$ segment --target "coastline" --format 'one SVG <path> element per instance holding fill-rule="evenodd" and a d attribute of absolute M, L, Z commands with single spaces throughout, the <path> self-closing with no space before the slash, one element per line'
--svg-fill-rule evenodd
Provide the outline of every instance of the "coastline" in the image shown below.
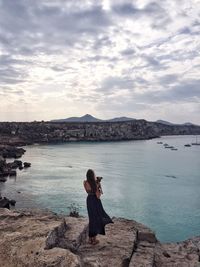
<path fill-rule="evenodd" d="M 178 246 L 178 244 L 183 244 L 181 245 L 185 246 L 185 242 L 186 242 L 187 245 L 189 243 L 187 242 L 191 243 L 192 241 L 192 244 L 194 239 L 195 241 L 194 240 L 195 244 L 199 242 L 198 239 L 199 238 L 191 238 L 193 239 L 189 239 L 189 241 L 177 242 L 179 243 L 171 243 L 172 248 L 174 246 L 176 246 L 173 244 L 176 244 Z M 191 252 L 187 252 L 184 257 L 185 257 L 187 258 L 185 259 L 190 258 L 194 256 L 193 253 L 194 252 L 189 253 Z M 148 254 L 147 252 L 143 251 L 143 252 L 145 255 Z M 188 265 L 191 266 L 199 266 L 197 265 Z M 176 250 L 180 250 L 178 249 L 180 248 L 176 247 Z M 161 248 L 162 253 L 160 254 L 164 253 L 164 254 L 166 253 L 162 251 L 162 250 Z M 199 253 L 195 254 L 195 258 L 197 254 L 198 255 L 200 254 L 198 254 Z M 165 265 L 168 266 L 174 266 L 172 265 Z M 193 251 L 194 247 L 192 247 L 192 251 Z M 44 144 L 49 144 L 47 143 L 41 143 Z M 165 244 L 161 244 L 164 246 L 165 246 Z M 162 266 L 166 266 L 164 265 L 159 265 Z M 173 255 L 173 252 L 169 252 L 172 253 Z M 191 256 L 190 254 L 191 254 L 193 255 Z M 172 255 L 171 258 L 173 258 Z M 91 140 L 94 141 L 96 140 Z M 197 264 L 199 263 L 194 263 Z M 183 266 L 185 265 L 180 265 Z M 140 138 L 139 140 L 141 140 Z M 168 255 L 167 253 L 166 255 Z M 155 257 L 154 255 L 153 257 Z M 157 266 L 159 266 L 158 264 Z M 85 143 L 85 140 L 84 141 Z M 191 259 L 190 260 L 191 262 Z"/>
<path fill-rule="evenodd" d="M 149 266 L 164 267 L 187 266 L 196 267 L 200 266 L 200 236 L 192 238 L 182 242 L 161 244 L 157 239 L 154 232 L 146 226 L 133 220 L 129 220 L 122 218 L 113 218 L 114 224 L 106 226 L 106 236 L 98 236 L 100 241 L 99 245 L 93 246 L 89 245 L 87 240 L 88 230 L 88 219 L 84 217 L 79 217 L 61 216 L 51 212 L 39 210 L 23 211 L 0 209 L 0 235 L 1 239 L 0 254 L 0 262 L 2 266 L 12 267 L 21 266 L 33 266 L 37 267 L 46 266 L 55 266 L 84 267 L 89 266 L 94 267 L 98 266 L 105 267 L 111 266 L 122 267 L 120 266 L 128 267 Z"/>
<path fill-rule="evenodd" d="M 49 143 L 66 142 L 89 141 L 114 141 L 137 140 L 146 140 L 159 137 L 165 135 L 196 135 L 200 134 L 200 126 L 192 125 L 168 125 L 156 122 L 149 122 L 145 120 L 132 120 L 134 121 L 112 122 L 81 122 L 83 123 L 76 122 L 72 123 L 68 122 L 0 122 L 0 144 L 6 145 L 7 144 L 18 146 L 20 146 L 37 143 L 41 144 L 43 143 L 47 144 Z"/>
<path fill-rule="evenodd" d="M 186 175 L 183 181 L 180 172 L 182 169 L 170 168 L 174 161 L 167 164 L 163 163 L 163 167 L 158 178 L 156 169 L 157 161 L 161 157 L 175 159 L 177 157 L 181 159 L 177 165 L 184 162 L 184 166 L 189 166 L 194 170 L 198 170 L 197 160 L 190 163 L 186 159 L 195 155 L 192 150 L 197 151 L 199 147 L 194 147 L 190 149 L 185 148 L 170 140 L 173 139 L 180 140 L 173 136 L 168 139 L 160 140 L 172 144 L 176 144 L 178 148 L 178 152 L 172 152 L 164 149 L 163 146 L 157 145 L 157 140 L 137 142 L 133 141 L 115 144 L 111 142 L 102 144 L 97 143 L 95 146 L 84 142 L 84 145 L 75 144 L 54 146 L 54 145 L 45 144 L 46 148 L 33 146 L 27 147 L 27 151 L 21 161 L 30 161 L 33 167 L 27 170 L 17 171 L 17 180 L 15 177 L 9 178 L 6 184 L 2 184 L 2 195 L 17 201 L 16 208 L 33 207 L 47 207 L 56 212 L 65 212 L 67 206 L 73 199 L 73 195 L 68 188 L 72 186 L 73 190 L 79 190 L 80 180 L 74 189 L 73 185 L 73 180 L 81 176 L 81 171 L 77 171 L 77 166 L 84 167 L 85 158 L 76 158 L 76 154 L 88 153 L 90 150 L 97 149 L 99 157 L 95 157 L 94 163 L 98 168 L 102 169 L 104 160 L 109 158 L 111 154 L 112 159 L 111 162 L 112 166 L 111 171 L 107 170 L 110 176 L 103 174 L 106 179 L 104 184 L 108 189 L 115 181 L 114 177 L 115 171 L 115 163 L 119 158 L 116 153 L 120 153 L 131 151 L 130 157 L 125 157 L 126 162 L 120 163 L 117 172 L 122 175 L 123 165 L 131 166 L 133 160 L 136 166 L 145 168 L 140 173 L 137 180 L 137 169 L 133 169 L 132 174 L 136 177 L 132 186 L 136 188 L 130 191 L 134 196 L 130 198 L 129 203 L 141 203 L 138 208 L 130 207 L 130 213 L 117 207 L 126 206 L 125 196 L 120 198 L 122 202 L 115 204 L 111 197 L 109 197 L 107 188 L 105 192 L 105 205 L 111 211 L 113 204 L 116 210 L 115 215 L 131 219 L 136 219 L 150 226 L 157 231 L 159 239 L 165 242 L 174 242 L 181 241 L 194 235 L 199 235 L 199 229 L 198 222 L 199 215 L 193 220 L 186 219 L 185 215 L 191 216 L 199 214 L 194 204 L 187 211 L 188 203 L 195 203 L 198 197 L 198 193 L 196 189 L 191 187 L 191 190 L 188 188 L 192 193 L 190 198 L 181 199 L 181 195 L 184 195 L 184 183 L 190 185 L 189 181 L 193 178 Z M 147 152 L 151 154 L 144 154 L 151 160 L 146 165 L 142 166 L 138 165 L 139 160 L 133 156 L 140 146 L 141 147 L 142 155 Z M 51 186 L 59 180 L 62 185 L 54 190 L 60 193 L 58 203 L 50 200 L 52 199 Z M 152 198 L 148 194 L 148 190 L 141 191 L 141 197 L 137 197 L 144 182 L 147 186 L 151 184 L 151 192 L 156 195 Z M 51 172 L 45 172 L 48 178 L 46 186 L 42 189 L 46 180 L 39 173 L 44 174 L 42 169 L 46 168 L 52 160 Z M 155 216 L 156 210 L 162 210 L 163 214 L 157 220 Z M 154 177 L 149 171 L 148 165 L 155 168 Z M 169 186 L 169 194 L 162 191 L 162 187 Z M 144 216 L 140 213 L 144 204 L 147 211 Z M 181 141 L 182 144 L 190 141 L 191 137 L 182 136 L 181 140 L 185 138 L 189 141 Z M 173 185 L 180 184 L 180 190 L 173 189 Z M 78 198 L 77 203 L 83 203 L 81 197 L 77 194 Z M 176 212 L 176 200 L 181 203 Z M 151 156 L 152 151 L 157 154 L 156 158 Z M 172 213 L 176 217 L 172 220 L 169 219 Z M 81 205 L 81 213 L 86 214 L 83 207 Z M 71 182 L 67 182 L 64 177 L 69 177 Z M 187 173 L 187 168 L 183 168 L 183 174 Z M 33 185 L 42 183 L 37 189 Z M 112 195 L 115 200 L 115 191 L 113 188 Z M 36 189 L 32 194 L 30 188 Z M 157 208 L 157 200 L 158 198 L 160 203 Z M 131 173 L 127 173 L 127 177 L 131 177 Z M 152 215 L 148 215 L 148 211 L 152 211 Z M 166 203 L 170 208 L 165 209 Z M 138 188 L 133 185 L 142 185 Z M 185 157 L 185 162 L 183 159 L 182 152 Z M 112 153 L 107 155 L 107 150 Z M 158 187 L 153 181 L 157 181 Z M 38 196 L 36 201 L 34 194 Z M 169 225 L 165 230 L 165 224 Z M 160 192 L 161 199 L 157 192 Z M 75 171 L 75 176 L 71 176 Z M 178 224 L 183 228 L 177 227 Z M 46 152 L 48 157 L 44 156 Z M 43 193 L 40 194 L 41 189 Z M 169 198 L 170 193 L 172 197 Z"/>

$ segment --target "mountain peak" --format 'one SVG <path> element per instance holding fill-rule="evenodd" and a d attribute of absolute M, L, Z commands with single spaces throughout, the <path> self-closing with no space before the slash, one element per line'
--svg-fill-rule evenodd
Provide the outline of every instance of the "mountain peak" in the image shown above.
<path fill-rule="evenodd" d="M 86 114 L 81 117 L 82 118 L 95 118 L 93 116 L 89 114 Z"/>
<path fill-rule="evenodd" d="M 80 120 L 78 121 L 90 122 L 103 121 L 99 119 L 94 117 L 93 116 L 89 114 L 86 114 L 84 115 L 83 116 L 78 118 Z"/>

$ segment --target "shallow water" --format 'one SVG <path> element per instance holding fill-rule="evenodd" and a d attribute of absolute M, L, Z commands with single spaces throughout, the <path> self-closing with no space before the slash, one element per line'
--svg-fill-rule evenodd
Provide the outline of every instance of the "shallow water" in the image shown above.
<path fill-rule="evenodd" d="M 41 208 L 48 208 L 57 212 L 69 213 L 68 207 L 73 203 L 78 206 L 80 214 L 87 215 L 85 203 L 86 195 L 83 189 L 83 181 L 88 168 L 93 168 L 98 176 L 103 176 L 102 185 L 104 193 L 102 200 L 105 209 L 110 216 L 124 217 L 137 220 L 149 226 L 154 230 L 161 241 L 180 241 L 195 235 L 200 235 L 200 146 L 184 147 L 184 144 L 194 142 L 195 136 L 171 136 L 145 141 L 109 142 L 77 143 L 69 143 L 53 145 L 37 145 L 26 147 L 27 151 L 21 160 L 32 162 L 32 167 L 18 172 L 17 178 L 9 178 L 6 183 L 0 185 L 0 189 L 3 195 L 17 200 L 17 207 L 24 208 L 36 207 Z M 162 144 L 157 144 L 158 140 L 177 147 L 179 151 L 174 151 L 164 148 Z"/>

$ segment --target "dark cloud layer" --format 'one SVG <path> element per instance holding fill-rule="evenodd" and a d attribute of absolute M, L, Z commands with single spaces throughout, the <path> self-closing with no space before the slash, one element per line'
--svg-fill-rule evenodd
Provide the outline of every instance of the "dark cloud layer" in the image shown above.
<path fill-rule="evenodd" d="M 113 12 L 117 13 L 118 15 L 127 16 L 142 16 L 146 15 L 151 16 L 155 16 L 159 15 L 159 16 L 163 15 L 167 15 L 166 14 L 165 10 L 157 3 L 155 2 L 150 2 L 150 3 L 143 7 L 144 8 L 139 8 L 132 3 L 118 4 L 113 4 L 112 7 Z"/>

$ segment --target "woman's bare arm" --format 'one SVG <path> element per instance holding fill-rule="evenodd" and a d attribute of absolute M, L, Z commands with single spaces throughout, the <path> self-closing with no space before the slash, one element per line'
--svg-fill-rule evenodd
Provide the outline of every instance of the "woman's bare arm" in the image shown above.
<path fill-rule="evenodd" d="M 96 194 L 97 198 L 100 199 L 101 195 L 100 191 L 97 189 Z"/>

